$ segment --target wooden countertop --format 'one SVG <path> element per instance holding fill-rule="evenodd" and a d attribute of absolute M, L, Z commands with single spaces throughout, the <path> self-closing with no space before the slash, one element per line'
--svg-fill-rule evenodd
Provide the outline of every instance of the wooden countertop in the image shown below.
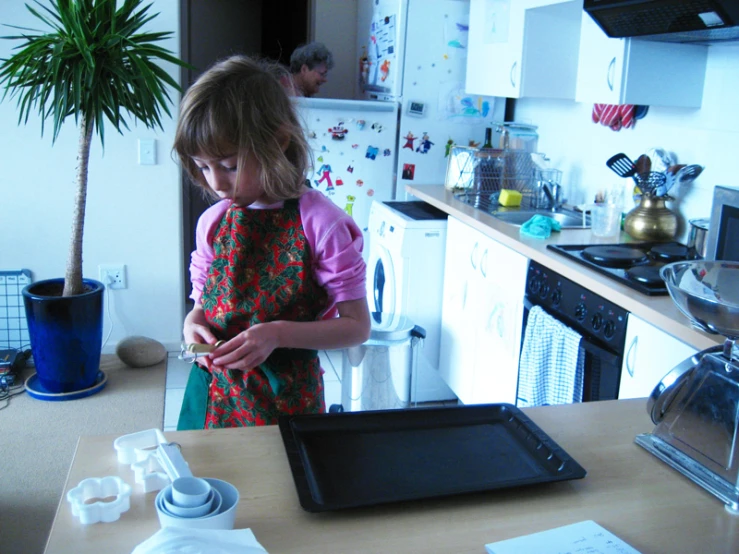
<path fill-rule="evenodd" d="M 455 217 L 486 235 L 569 279 L 602 296 L 680 340 L 700 350 L 724 343 L 724 337 L 703 332 L 692 326 L 691 322 L 680 312 L 668 296 L 647 296 L 547 249 L 547 244 L 609 244 L 635 242 L 623 232 L 617 237 L 605 239 L 593 236 L 589 229 L 566 229 L 552 235 L 549 239 L 543 240 L 520 236 L 520 227 L 507 224 L 484 212 L 454 198 L 454 194 L 442 185 L 406 185 L 407 192 Z"/>
<path fill-rule="evenodd" d="M 302 511 L 278 428 L 270 427 L 165 433 L 169 440 L 178 442 L 194 474 L 224 479 L 237 487 L 241 495 L 235 528 L 250 528 L 262 545 L 272 554 L 315 552 L 336 553 L 418 552 L 437 553 L 481 553 L 485 544 L 590 519 L 594 520 L 644 554 L 710 552 L 714 554 L 739 552 L 739 518 L 728 513 L 721 502 L 634 443 L 635 435 L 653 430 L 644 399 L 527 408 L 524 412 L 589 472 L 584 479 L 522 488 L 318 514 Z M 144 495 L 129 466 L 118 463 L 113 447 L 114 436 L 81 436 L 46 547 L 47 554 L 127 553 L 160 529 L 154 506 L 155 491 Z M 117 522 L 83 525 L 73 516 L 64 496 L 84 478 L 117 475 L 134 486 L 130 508 Z"/>

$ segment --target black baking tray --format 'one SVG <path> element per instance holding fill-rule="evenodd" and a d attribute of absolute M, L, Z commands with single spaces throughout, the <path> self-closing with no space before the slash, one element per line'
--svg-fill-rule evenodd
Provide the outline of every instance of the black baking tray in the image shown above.
<path fill-rule="evenodd" d="M 319 512 L 402 501 L 500 489 L 582 478 L 587 472 L 518 408 L 510 404 L 483 405 L 284 416 L 279 419 L 279 427 L 301 505 L 308 512 Z"/>

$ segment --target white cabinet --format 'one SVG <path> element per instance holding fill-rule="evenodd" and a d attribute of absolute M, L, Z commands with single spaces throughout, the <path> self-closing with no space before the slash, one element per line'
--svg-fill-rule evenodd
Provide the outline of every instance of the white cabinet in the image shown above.
<path fill-rule="evenodd" d="M 512 98 L 535 97 L 573 99 L 575 92 L 582 0 L 513 0 L 509 1 L 493 0 L 470 0 L 470 15 L 469 42 L 466 75 L 466 93 Z"/>
<path fill-rule="evenodd" d="M 525 257 L 450 216 L 448 222 L 442 312 L 442 331 L 439 370 L 441 375 L 461 401 L 466 404 L 501 402 L 515 403 L 522 327 L 524 287 L 528 261 Z"/>
<path fill-rule="evenodd" d="M 619 399 L 648 397 L 654 388 L 665 375 L 676 365 L 697 352 L 694 348 L 676 339 L 670 335 L 639 318 L 633 314 L 629 314 L 625 344 L 625 352 L 622 369 L 619 391 Z"/>
<path fill-rule="evenodd" d="M 701 107 L 707 59 L 708 46 L 702 45 L 658 42 L 627 38 L 609 38 L 586 12 L 582 11 L 581 19 L 579 55 L 575 101 L 610 104 L 624 104 L 687 107 Z"/>

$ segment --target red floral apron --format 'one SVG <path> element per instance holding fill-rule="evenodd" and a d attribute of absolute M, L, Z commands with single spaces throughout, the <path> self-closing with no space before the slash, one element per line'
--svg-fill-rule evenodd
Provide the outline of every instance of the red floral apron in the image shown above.
<path fill-rule="evenodd" d="M 214 240 L 214 258 L 202 293 L 201 302 L 211 329 L 218 338 L 227 340 L 253 325 L 277 320 L 315 321 L 327 307 L 327 294 L 313 279 L 311 253 L 303 228 L 297 200 L 288 200 L 282 208 L 270 209 L 229 208 L 216 230 Z M 276 424 L 279 416 L 285 414 L 326 412 L 322 376 L 317 350 L 281 348 L 274 351 L 263 364 L 249 371 L 226 370 L 211 376 L 204 428 L 232 427 Z"/>

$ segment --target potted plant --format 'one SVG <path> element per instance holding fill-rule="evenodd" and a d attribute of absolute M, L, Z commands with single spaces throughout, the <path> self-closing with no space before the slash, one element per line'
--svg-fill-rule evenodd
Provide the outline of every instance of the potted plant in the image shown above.
<path fill-rule="evenodd" d="M 103 302 L 104 284 L 82 276 L 82 252 L 90 147 L 95 132 L 104 148 L 104 124 L 106 119 L 121 135 L 128 128 L 127 117 L 142 123 L 148 128 L 161 127 L 161 111 L 170 116 L 168 86 L 180 91 L 179 84 L 156 62 L 161 61 L 188 66 L 157 43 L 171 36 L 172 32 L 148 32 L 142 29 L 159 14 L 148 12 L 153 4 L 143 5 L 143 0 L 50 0 L 44 3 L 34 0 L 34 5 L 25 6 L 48 30 L 40 31 L 7 24 L 23 33 L 2 38 L 21 41 L 9 58 L 0 60 L 0 86 L 4 87 L 3 98 L 16 99 L 19 110 L 19 124 L 26 123 L 32 110 L 41 117 L 41 135 L 47 118 L 52 120 L 52 144 L 56 140 L 63 123 L 71 116 L 79 129 L 76 176 L 76 197 L 65 277 L 30 284 L 23 292 L 33 356 L 40 388 L 52 395 L 88 390 L 105 379 L 99 369 L 102 344 Z"/>

